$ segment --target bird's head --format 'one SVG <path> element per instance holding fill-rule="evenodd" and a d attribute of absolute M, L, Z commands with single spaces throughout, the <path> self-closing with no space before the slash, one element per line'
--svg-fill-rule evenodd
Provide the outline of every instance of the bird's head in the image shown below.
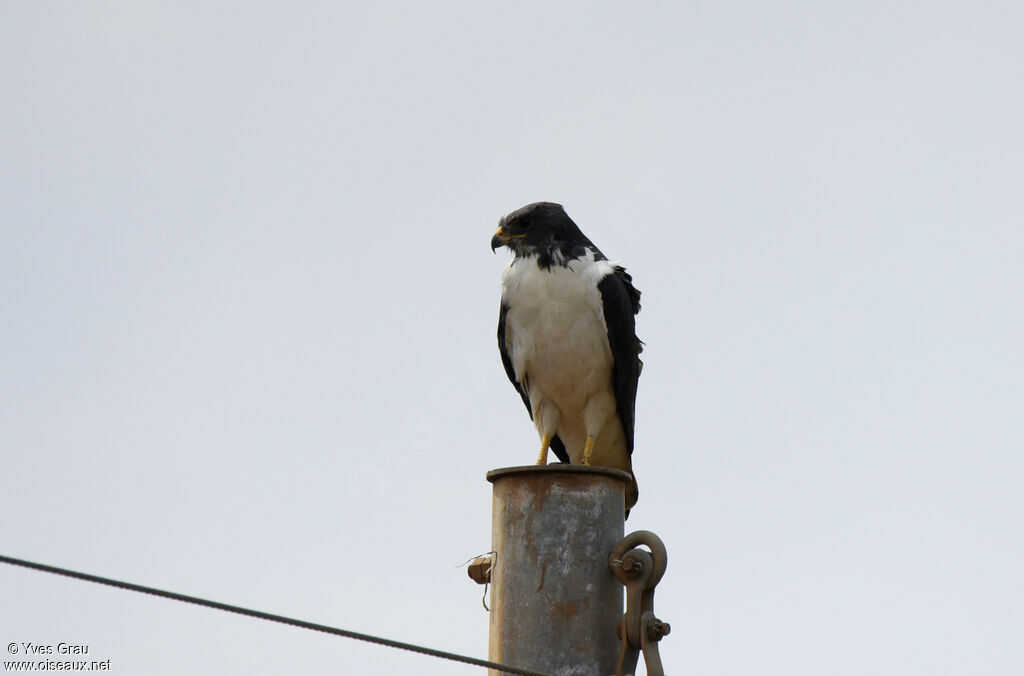
<path fill-rule="evenodd" d="M 491 240 L 492 251 L 502 246 L 508 247 L 516 256 L 550 253 L 554 250 L 566 250 L 590 243 L 567 214 L 561 205 L 549 202 L 537 202 L 523 207 L 506 215 L 500 219 L 498 228 Z"/>

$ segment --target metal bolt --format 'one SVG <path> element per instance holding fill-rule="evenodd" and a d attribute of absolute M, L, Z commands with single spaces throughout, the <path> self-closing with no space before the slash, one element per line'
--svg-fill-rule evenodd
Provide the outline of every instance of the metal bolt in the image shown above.
<path fill-rule="evenodd" d="M 485 584 L 490 583 L 491 579 L 492 556 L 483 556 L 475 559 L 470 563 L 467 570 L 468 576 L 478 584 Z"/>
<path fill-rule="evenodd" d="M 644 567 L 643 562 L 635 558 L 630 557 L 623 561 L 622 569 L 624 573 L 632 577 L 636 577 L 643 571 Z"/>
<path fill-rule="evenodd" d="M 670 633 L 671 629 L 670 624 L 657 619 L 653 619 L 648 625 L 647 632 L 649 640 L 658 641 Z"/>

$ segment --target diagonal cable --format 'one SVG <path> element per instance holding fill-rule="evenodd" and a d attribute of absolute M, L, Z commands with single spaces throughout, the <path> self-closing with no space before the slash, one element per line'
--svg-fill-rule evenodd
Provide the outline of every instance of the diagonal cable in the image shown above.
<path fill-rule="evenodd" d="M 0 563 L 26 568 L 117 588 L 174 600 L 264 620 L 404 650 L 412 652 L 523 676 L 551 676 L 547 674 L 412 644 L 274 614 L 123 581 L 89 574 L 16 558 L 0 555 Z"/>

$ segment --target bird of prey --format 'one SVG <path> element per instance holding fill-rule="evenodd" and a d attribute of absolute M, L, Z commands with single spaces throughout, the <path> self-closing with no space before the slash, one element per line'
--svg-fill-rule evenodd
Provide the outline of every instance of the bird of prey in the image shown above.
<path fill-rule="evenodd" d="M 525 404 L 542 441 L 537 465 L 546 465 L 549 447 L 561 462 L 605 466 L 624 470 L 633 477 L 626 495 L 626 515 L 637 500 L 638 490 L 630 459 L 633 450 L 635 400 L 642 363 L 639 357 L 643 345 L 635 333 L 635 316 L 640 310 L 640 292 L 633 286 L 631 277 L 622 266 L 612 262 L 587 238 L 559 204 L 538 201 L 503 216 L 491 241 L 492 250 L 504 245 L 515 255 L 502 276 L 502 293 L 497 334 L 499 350 L 506 373 Z"/>

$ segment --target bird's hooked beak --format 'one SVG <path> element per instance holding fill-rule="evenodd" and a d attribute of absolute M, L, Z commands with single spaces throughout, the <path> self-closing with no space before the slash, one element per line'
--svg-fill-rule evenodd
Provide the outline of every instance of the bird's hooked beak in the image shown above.
<path fill-rule="evenodd" d="M 503 230 L 503 229 L 500 225 L 489 243 L 493 253 L 498 247 L 505 246 L 508 244 L 510 238 Z"/>

